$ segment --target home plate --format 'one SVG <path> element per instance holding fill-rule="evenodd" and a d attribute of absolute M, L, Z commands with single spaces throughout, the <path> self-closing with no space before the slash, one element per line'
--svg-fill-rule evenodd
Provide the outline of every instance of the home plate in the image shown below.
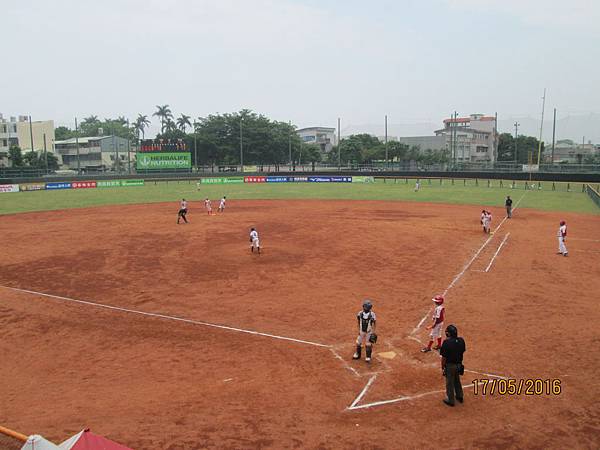
<path fill-rule="evenodd" d="M 388 351 L 390 352 L 386 352 L 378 353 L 378 356 L 385 359 L 394 359 L 397 354 L 393 351 Z"/>

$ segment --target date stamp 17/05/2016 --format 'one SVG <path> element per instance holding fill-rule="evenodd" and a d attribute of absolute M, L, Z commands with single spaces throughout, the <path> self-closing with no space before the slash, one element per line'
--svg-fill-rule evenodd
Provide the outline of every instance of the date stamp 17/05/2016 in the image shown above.
<path fill-rule="evenodd" d="M 504 396 L 515 396 L 519 395 L 534 396 L 559 396 L 562 392 L 562 385 L 560 379 L 506 379 L 502 378 L 494 379 L 481 378 L 472 380 L 474 396 L 491 396 L 495 395 Z"/>

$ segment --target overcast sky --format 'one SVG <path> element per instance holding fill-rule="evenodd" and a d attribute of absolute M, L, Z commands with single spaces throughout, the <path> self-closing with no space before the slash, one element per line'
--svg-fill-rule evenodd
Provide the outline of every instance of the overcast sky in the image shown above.
<path fill-rule="evenodd" d="M 559 116 L 600 112 L 600 0 L 360 0 L 93 0 L 22 1 L 0 0 L 0 111 L 6 115 L 31 114 L 34 119 L 53 119 L 60 125 L 94 113 L 101 118 L 122 115 L 133 119 L 138 113 L 152 115 L 157 104 L 169 104 L 176 115 L 182 112 L 196 117 L 248 108 L 278 120 L 291 121 L 299 126 L 335 126 L 340 116 L 344 125 L 381 123 L 386 113 L 391 123 L 438 122 L 455 110 L 464 115 L 476 112 L 505 116 L 540 116 L 543 87 L 548 88 L 547 108 L 558 108 Z"/>

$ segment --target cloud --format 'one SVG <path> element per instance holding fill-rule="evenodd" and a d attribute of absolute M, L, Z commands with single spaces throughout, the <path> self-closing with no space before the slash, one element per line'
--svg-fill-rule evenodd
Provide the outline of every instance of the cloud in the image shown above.
<path fill-rule="evenodd" d="M 586 34 L 599 34 L 600 12 L 600 2 L 595 0 L 466 0 L 445 0 L 451 7 L 493 13 L 499 13 L 512 16 L 528 24 L 550 27 L 566 27 L 571 31 Z"/>

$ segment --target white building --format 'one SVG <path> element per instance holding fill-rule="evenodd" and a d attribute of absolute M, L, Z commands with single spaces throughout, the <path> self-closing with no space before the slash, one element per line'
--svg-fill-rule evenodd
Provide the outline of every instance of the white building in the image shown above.
<path fill-rule="evenodd" d="M 55 148 L 56 152 L 62 159 L 62 168 L 77 170 L 79 163 L 79 168 L 83 170 L 114 170 L 117 165 L 117 159 L 121 168 L 127 167 L 130 161 L 133 167 L 135 160 L 135 154 L 129 146 L 128 140 L 117 136 L 98 136 L 96 137 L 87 137 L 73 138 L 61 141 L 55 141 Z"/>
<path fill-rule="evenodd" d="M 0 113 L 0 167 L 7 167 L 11 165 L 8 157 L 10 146 L 17 146 L 21 148 L 23 154 L 30 152 L 32 149 L 40 153 L 45 149 L 49 152 L 53 152 L 53 143 L 55 138 L 53 121 L 35 121 L 29 122 L 29 116 L 10 117 L 10 119 L 5 118 Z"/>
<path fill-rule="evenodd" d="M 296 130 L 303 142 L 310 144 L 320 145 L 322 153 L 329 153 L 337 141 L 336 136 L 336 128 L 318 127 L 309 127 Z"/>
<path fill-rule="evenodd" d="M 436 136 L 444 136 L 446 143 L 446 149 L 450 152 L 450 156 L 458 162 L 495 162 L 497 158 L 497 152 L 498 138 L 496 118 L 479 114 L 472 114 L 468 117 L 461 117 L 446 119 L 443 122 L 445 128 L 435 131 Z"/>

